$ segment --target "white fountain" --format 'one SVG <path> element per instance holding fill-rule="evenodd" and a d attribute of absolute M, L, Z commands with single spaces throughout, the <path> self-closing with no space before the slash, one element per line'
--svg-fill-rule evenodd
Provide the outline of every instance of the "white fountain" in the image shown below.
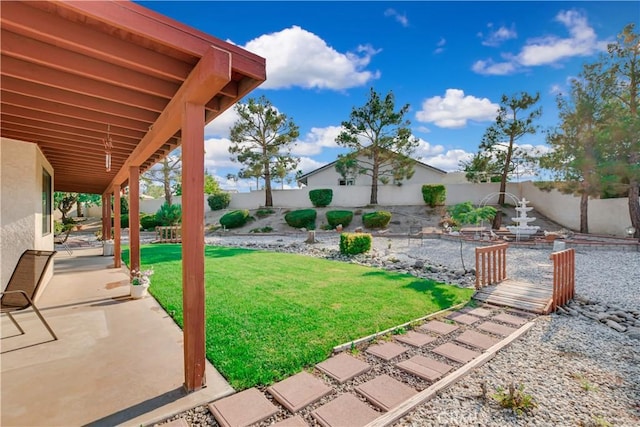
<path fill-rule="evenodd" d="M 530 211 L 534 208 L 526 206 L 528 202 L 523 196 L 522 200 L 518 201 L 519 206 L 514 209 L 518 212 L 517 217 L 511 219 L 518 225 L 514 226 L 508 226 L 506 227 L 510 232 L 518 237 L 523 236 L 529 237 L 537 232 L 540 226 L 533 226 L 528 224 L 536 220 L 536 217 L 528 217 L 526 213 Z"/>

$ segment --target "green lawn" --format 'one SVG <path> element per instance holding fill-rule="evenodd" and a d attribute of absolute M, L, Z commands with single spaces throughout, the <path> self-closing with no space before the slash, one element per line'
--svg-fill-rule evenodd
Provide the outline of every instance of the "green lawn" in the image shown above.
<path fill-rule="evenodd" d="M 353 264 L 296 255 L 234 248 L 207 246 L 205 266 L 206 288 L 206 356 L 237 390 L 260 384 L 268 385 L 327 358 L 333 347 L 412 320 L 468 300 L 474 291 Z M 142 245 L 141 254 L 143 268 L 154 267 L 150 291 L 177 323 L 182 327 L 181 249 L 179 245 L 157 245 Z M 126 250 L 122 259 L 129 259 Z"/>

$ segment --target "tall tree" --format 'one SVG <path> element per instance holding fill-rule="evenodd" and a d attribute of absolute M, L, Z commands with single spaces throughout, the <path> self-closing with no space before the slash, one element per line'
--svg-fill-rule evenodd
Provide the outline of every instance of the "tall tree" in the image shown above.
<path fill-rule="evenodd" d="M 557 178 L 567 183 L 563 192 L 571 192 L 580 195 L 580 232 L 589 233 L 588 220 L 588 198 L 600 194 L 601 182 L 599 168 L 602 160 L 599 134 L 603 125 L 606 102 L 604 80 L 597 77 L 601 75 L 599 66 L 585 65 L 580 75 L 571 81 L 570 93 L 567 97 L 560 95 L 557 100 L 560 122 L 559 127 L 547 134 L 547 142 L 553 150 L 541 158 L 540 165 L 555 172 Z"/>
<path fill-rule="evenodd" d="M 84 216 L 82 208 L 83 208 L 83 205 L 89 207 L 96 205 L 97 206 L 101 206 L 101 196 L 96 194 L 79 193 L 77 199 L 77 216 L 80 217 Z"/>
<path fill-rule="evenodd" d="M 612 106 L 611 120 L 606 131 L 606 135 L 610 144 L 609 152 L 615 165 L 613 171 L 628 183 L 628 204 L 631 223 L 636 230 L 635 237 L 640 238 L 640 137 L 640 113 L 638 109 L 640 101 L 640 35 L 634 32 L 634 24 L 628 24 L 619 35 L 617 42 L 608 45 L 608 73 L 612 97 L 615 101 Z"/>
<path fill-rule="evenodd" d="M 352 109 L 349 121 L 342 121 L 343 130 L 336 139 L 337 144 L 352 150 L 347 154 L 339 156 L 335 169 L 340 173 L 350 172 L 371 177 L 371 185 L 370 204 L 377 204 L 378 182 L 385 184 L 392 179 L 398 183 L 413 176 L 415 160 L 411 158 L 418 144 L 418 139 L 412 136 L 410 128 L 410 121 L 403 118 L 409 110 L 409 104 L 404 105 L 396 112 L 394 95 L 391 91 L 383 98 L 371 87 L 369 98 L 364 106 Z"/>
<path fill-rule="evenodd" d="M 172 205 L 172 197 L 181 181 L 181 170 L 182 166 L 181 161 L 181 153 L 179 150 L 175 150 L 164 158 L 164 159 L 142 174 L 141 179 L 148 185 L 157 184 L 161 185 L 164 191 L 164 195 L 165 201 L 168 205 Z"/>
<path fill-rule="evenodd" d="M 221 192 L 219 184 L 215 177 L 209 174 L 208 170 L 205 170 L 204 175 L 204 194 L 211 195 L 216 194 Z"/>
<path fill-rule="evenodd" d="M 530 154 L 514 145 L 519 139 L 528 134 L 534 134 L 538 131 L 535 122 L 542 114 L 541 108 L 532 109 L 539 99 L 539 92 L 534 97 L 525 92 L 509 97 L 503 94 L 495 123 L 486 130 L 480 145 L 481 150 L 490 154 L 502 151 L 504 153 L 500 183 L 499 205 L 504 205 L 506 185 L 513 157 L 527 158 Z M 494 217 L 493 224 L 493 229 L 500 229 L 503 216 L 499 214 Z M 525 118 L 520 117 L 522 113 L 526 113 Z"/>
<path fill-rule="evenodd" d="M 299 135 L 299 129 L 292 119 L 277 110 L 266 97 L 262 96 L 258 99 L 250 98 L 246 104 L 240 103 L 234 106 L 239 118 L 230 130 L 230 139 L 232 144 L 229 148 L 231 159 L 246 166 L 239 172 L 239 176 L 252 176 L 264 178 L 265 190 L 265 206 L 273 206 L 271 182 L 274 164 L 285 159 L 290 171 L 295 170 L 299 161 L 291 155 L 291 150 L 295 144 L 294 142 Z"/>
<path fill-rule="evenodd" d="M 500 179 L 504 162 L 489 153 L 483 152 L 477 152 L 472 158 L 467 161 L 460 161 L 459 165 L 464 172 L 466 179 L 470 182 L 478 183 L 485 182 L 495 182 Z"/>
<path fill-rule="evenodd" d="M 54 192 L 54 207 L 60 211 L 62 215 L 62 221 L 63 223 L 67 221 L 67 216 L 73 207 L 77 203 L 78 197 L 78 193 L 70 192 Z"/>

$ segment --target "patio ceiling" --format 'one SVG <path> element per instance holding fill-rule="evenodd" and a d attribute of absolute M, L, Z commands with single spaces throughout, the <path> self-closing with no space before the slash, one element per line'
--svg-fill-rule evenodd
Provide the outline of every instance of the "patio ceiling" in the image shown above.
<path fill-rule="evenodd" d="M 128 167 L 140 165 L 142 172 L 180 145 L 180 122 L 168 124 L 166 119 L 177 107 L 171 100 L 183 101 L 185 81 L 207 85 L 207 71 L 220 66 L 215 60 L 229 53 L 230 79 L 210 97 L 205 89 L 205 123 L 212 120 L 265 80 L 265 62 L 263 58 L 130 2 L 115 1 L 83 2 L 64 1 L 20 2 L 2 2 L 1 17 L 0 136 L 38 144 L 55 170 L 54 190 L 101 194 L 115 185 L 124 184 L 128 177 Z M 108 133 L 113 144 L 111 172 L 106 172 L 104 143 Z M 148 135 L 160 121 L 165 130 L 158 135 Z M 195 73 L 191 73 L 203 57 L 215 58 L 204 62 Z M 200 90 L 197 84 L 190 84 L 188 90 L 192 92 Z"/>

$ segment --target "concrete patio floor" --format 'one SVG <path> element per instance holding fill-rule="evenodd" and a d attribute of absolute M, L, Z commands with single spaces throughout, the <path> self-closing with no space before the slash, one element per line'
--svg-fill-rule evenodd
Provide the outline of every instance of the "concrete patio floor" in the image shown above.
<path fill-rule="evenodd" d="M 112 269 L 113 257 L 102 257 L 102 247 L 77 249 L 70 256 L 63 250 L 56 254 L 54 276 L 36 303 L 58 337 L 55 342 L 30 308 L 14 315 L 27 334 L 21 336 L 7 316 L 2 316 L 0 349 L 1 426 L 81 426 L 146 425 L 188 409 L 227 396 L 235 391 L 208 361 L 206 371 L 207 388 L 187 395 L 181 387 L 184 381 L 183 342 L 182 331 L 151 296 L 136 301 L 129 297 L 127 269 Z"/>

